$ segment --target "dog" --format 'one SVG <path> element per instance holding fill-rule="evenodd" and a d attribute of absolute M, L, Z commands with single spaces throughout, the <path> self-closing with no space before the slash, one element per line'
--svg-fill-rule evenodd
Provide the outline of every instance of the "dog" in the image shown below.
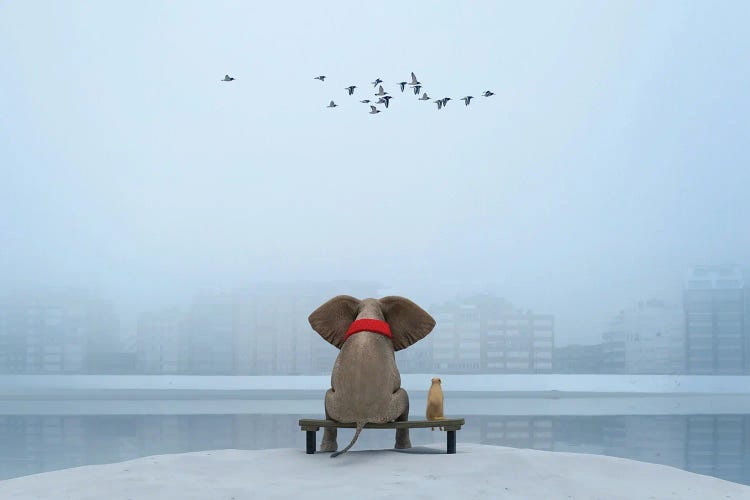
<path fill-rule="evenodd" d="M 427 400 L 426 417 L 427 421 L 440 420 L 445 420 L 444 413 L 444 398 L 441 385 L 441 379 L 437 377 L 434 377 L 430 388 L 428 392 Z M 440 431 L 444 430 L 443 427 L 439 427 Z M 434 431 L 434 427 L 432 427 L 432 431 Z"/>

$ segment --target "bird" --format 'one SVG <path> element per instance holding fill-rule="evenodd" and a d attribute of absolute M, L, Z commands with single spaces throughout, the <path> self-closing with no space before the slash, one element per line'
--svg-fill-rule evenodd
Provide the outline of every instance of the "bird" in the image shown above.
<path fill-rule="evenodd" d="M 353 92 L 356 87 L 357 89 L 357 87 L 353 85 L 346 88 L 346 91 L 347 89 L 349 95 L 353 95 Z"/>
<path fill-rule="evenodd" d="M 413 87 L 414 95 L 419 95 L 419 93 L 421 89 L 421 85 L 416 85 L 414 86 Z"/>
<path fill-rule="evenodd" d="M 386 102 L 384 98 L 381 97 L 376 103 L 377 104 L 384 104 Z"/>
<path fill-rule="evenodd" d="M 373 95 L 380 96 L 387 95 L 388 93 L 384 91 L 383 86 L 382 88 L 382 84 L 380 87 L 379 85 L 379 92 Z"/>
<path fill-rule="evenodd" d="M 411 77 L 412 81 L 408 84 L 412 86 L 419 85 L 420 85 L 420 83 L 413 72 L 411 72 Z"/>
<path fill-rule="evenodd" d="M 438 99 L 434 101 L 438 104 L 437 105 L 438 110 L 439 110 L 443 107 L 443 103 L 442 99 Z"/>
<path fill-rule="evenodd" d="M 392 96 L 388 96 L 388 95 L 383 97 L 385 106 L 387 109 L 389 106 L 389 102 L 391 98 L 392 100 Z"/>
<path fill-rule="evenodd" d="M 427 93 L 424 93 L 422 97 L 419 98 L 419 100 L 421 100 L 425 101 L 430 100 L 429 95 L 428 97 Z"/>
<path fill-rule="evenodd" d="M 475 98 L 472 96 L 467 96 L 461 99 L 462 100 L 465 102 L 465 106 L 468 106 L 470 103 L 471 99 Z"/>
<path fill-rule="evenodd" d="M 453 99 L 449 97 L 446 97 L 442 99 L 443 103 L 443 107 L 446 107 L 448 102 L 449 101 Z"/>
<path fill-rule="evenodd" d="M 363 100 L 359 101 L 362 103 L 367 103 L 365 104 L 372 102 L 368 99 Z"/>
<path fill-rule="evenodd" d="M 329 108 L 333 108 L 337 107 L 337 104 L 332 100 L 327 107 Z"/>
<path fill-rule="evenodd" d="M 404 92 L 405 87 L 407 84 L 407 82 L 399 82 L 399 87 L 400 85 L 401 92 Z"/>
<path fill-rule="evenodd" d="M 381 112 L 374 106 L 372 105 L 370 106 L 371 110 L 369 113 L 370 114 L 376 114 Z"/>
<path fill-rule="evenodd" d="M 483 96 L 488 97 L 492 96 L 493 94 L 494 96 L 494 93 L 488 90 L 483 94 Z"/>
<path fill-rule="evenodd" d="M 376 87 L 379 86 L 377 85 L 383 82 L 382 79 L 378 78 L 373 82 L 371 82 L 375 88 Z"/>
<path fill-rule="evenodd" d="M 326 77 L 325 75 L 321 75 L 316 77 L 313 79 L 321 80 L 319 81 L 324 81 Z"/>
<path fill-rule="evenodd" d="M 227 82 L 235 80 L 235 78 L 231 77 L 227 74 L 221 81 L 225 81 Z"/>

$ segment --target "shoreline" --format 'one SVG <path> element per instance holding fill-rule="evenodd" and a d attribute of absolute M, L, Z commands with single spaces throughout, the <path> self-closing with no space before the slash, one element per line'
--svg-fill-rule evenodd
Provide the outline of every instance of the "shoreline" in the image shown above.
<path fill-rule="evenodd" d="M 472 417 L 539 416 L 555 417 L 563 416 L 679 415 L 750 415 L 750 395 L 643 395 L 639 396 L 629 395 L 603 398 L 595 394 L 577 397 L 548 398 L 540 397 L 485 397 L 461 397 L 455 394 L 446 394 L 445 405 L 446 416 Z M 168 397 L 146 398 L 47 398 L 31 397 L 11 399 L 0 399 L 0 416 L 53 415 L 57 416 L 158 415 L 294 415 L 303 418 L 323 418 L 324 393 L 316 393 L 304 398 L 249 398 L 201 399 Z M 422 414 L 426 403 L 426 393 L 409 394 L 412 420 Z"/>
<path fill-rule="evenodd" d="M 17 390 L 0 390 L 0 401 L 67 401 L 82 400 L 101 401 L 134 400 L 147 401 L 160 400 L 207 400 L 211 401 L 234 400 L 262 400 L 266 401 L 283 400 L 317 400 L 325 396 L 325 390 L 190 390 L 155 389 L 151 390 L 107 389 L 94 390 L 80 389 L 56 390 L 36 390 L 21 389 Z M 547 400 L 568 399 L 613 399 L 632 398 L 653 399 L 678 397 L 683 398 L 717 397 L 750 398 L 750 394 L 741 392 L 734 393 L 678 392 L 607 392 L 585 391 L 558 391 L 444 391 L 445 399 L 543 399 Z M 426 399 L 428 391 L 407 390 L 410 396 L 420 399 Z"/>

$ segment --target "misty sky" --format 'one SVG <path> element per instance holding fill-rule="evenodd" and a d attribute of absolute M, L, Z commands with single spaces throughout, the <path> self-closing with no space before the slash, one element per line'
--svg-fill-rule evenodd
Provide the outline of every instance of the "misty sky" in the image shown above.
<path fill-rule="evenodd" d="M 734 263 L 750 268 L 750 119 L 750 2 L 263 2 L 78 2 L 4 1 L 0 5 L 0 277 L 4 287 L 89 286 L 121 303 L 138 302 L 145 307 L 186 303 L 196 290 L 244 286 L 259 280 L 376 280 L 424 305 L 460 293 L 491 290 L 523 308 L 556 315 L 556 343 L 599 340 L 603 323 L 618 310 L 649 296 L 679 301 L 682 277 L 692 263 Z M 372 117 L 358 100 L 373 96 L 370 82 L 380 76 L 394 97 L 390 109 Z M 455 98 L 444 111 L 397 89 L 413 70 L 431 96 Z M 478 97 L 467 109 L 458 99 L 468 94 Z M 359 86 L 352 98 L 343 90 L 350 83 Z M 226 72 L 238 79 L 233 83 L 218 82 Z M 479 95 L 489 88 L 498 94 L 488 99 Z M 325 107 L 332 98 L 340 104 L 332 110 Z"/>

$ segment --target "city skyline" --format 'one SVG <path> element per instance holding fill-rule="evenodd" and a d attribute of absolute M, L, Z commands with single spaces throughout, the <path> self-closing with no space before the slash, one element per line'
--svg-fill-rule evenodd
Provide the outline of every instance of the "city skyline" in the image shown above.
<path fill-rule="evenodd" d="M 333 296 L 343 293 L 364 297 L 382 295 L 383 283 L 340 281 L 326 283 L 258 284 L 254 287 L 197 293 L 185 307 L 154 308 L 137 315 L 135 330 L 125 330 L 111 300 L 89 293 L 6 295 L 0 302 L 0 371 L 7 373 L 116 373 L 261 375 L 270 374 L 328 374 L 338 352 L 315 335 L 307 320 L 309 313 Z M 558 341 L 555 316 L 486 292 L 459 296 L 424 305 L 438 323 L 430 336 L 395 356 L 403 373 L 571 373 L 710 374 L 750 372 L 750 296 L 745 275 L 739 266 L 709 266 L 692 267 L 678 288 L 683 292 L 683 301 L 676 303 L 653 298 L 622 305 L 593 344 L 563 344 Z"/>

